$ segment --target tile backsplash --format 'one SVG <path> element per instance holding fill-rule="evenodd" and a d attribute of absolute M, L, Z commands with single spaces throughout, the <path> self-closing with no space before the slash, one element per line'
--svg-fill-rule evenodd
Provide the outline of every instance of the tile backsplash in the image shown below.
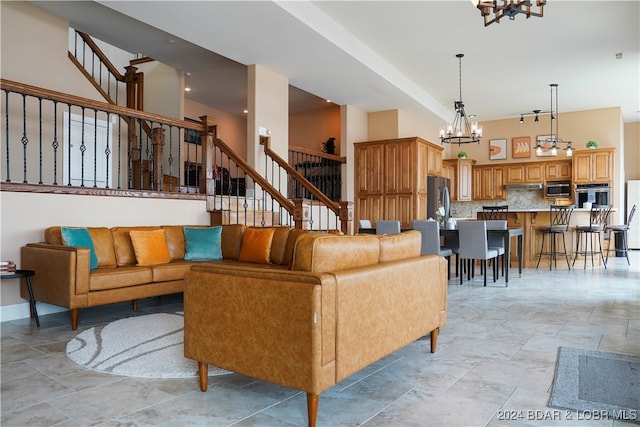
<path fill-rule="evenodd" d="M 459 202 L 452 202 L 450 208 L 450 217 L 455 218 L 477 218 L 477 211 L 482 211 L 482 206 L 504 205 L 508 205 L 510 210 L 525 209 L 548 209 L 553 200 L 544 198 L 544 194 L 542 190 L 533 191 L 531 190 L 507 190 L 507 201 L 481 201 Z"/>

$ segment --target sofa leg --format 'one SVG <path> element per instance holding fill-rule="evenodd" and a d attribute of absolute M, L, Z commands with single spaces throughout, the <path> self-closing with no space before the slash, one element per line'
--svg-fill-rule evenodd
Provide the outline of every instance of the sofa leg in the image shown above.
<path fill-rule="evenodd" d="M 317 412 L 318 410 L 319 394 L 307 393 L 308 418 L 308 423 L 309 427 L 316 427 Z"/>
<path fill-rule="evenodd" d="M 431 344 L 431 353 L 435 353 L 436 351 L 439 328 L 437 328 L 430 332 Z"/>
<path fill-rule="evenodd" d="M 131 301 L 132 303 L 132 311 L 136 312 L 138 309 L 138 301 L 139 300 L 135 299 Z"/>
<path fill-rule="evenodd" d="M 78 322 L 79 309 L 77 308 L 75 308 L 70 310 L 70 314 L 72 330 L 77 330 Z"/>
<path fill-rule="evenodd" d="M 198 362 L 198 368 L 199 378 L 200 388 L 202 392 L 206 392 L 208 387 L 208 364 L 207 364 L 203 362 Z"/>

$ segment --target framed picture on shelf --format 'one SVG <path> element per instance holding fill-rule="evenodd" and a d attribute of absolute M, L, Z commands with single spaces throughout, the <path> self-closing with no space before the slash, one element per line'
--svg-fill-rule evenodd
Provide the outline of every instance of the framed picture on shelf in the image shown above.
<path fill-rule="evenodd" d="M 194 144 L 201 145 L 201 140 L 199 132 L 195 130 L 185 128 L 184 131 L 184 140 L 185 142 Z M 185 117 L 184 120 L 190 122 L 197 123 L 201 123 L 200 121 L 192 119 Z"/>
<path fill-rule="evenodd" d="M 507 139 L 494 139 L 490 141 L 490 160 L 494 160 L 505 159 L 507 158 L 507 145 L 506 147 Z"/>
<path fill-rule="evenodd" d="M 535 152 L 538 157 L 552 156 L 553 154 L 551 150 L 553 148 L 551 143 L 547 142 L 545 142 L 546 140 L 552 138 L 552 135 L 538 135 L 536 141 L 537 145 L 536 144 L 536 148 L 539 143 L 542 149 L 541 153 Z"/>
<path fill-rule="evenodd" d="M 531 137 L 513 137 L 512 140 L 512 158 L 531 158 Z"/>

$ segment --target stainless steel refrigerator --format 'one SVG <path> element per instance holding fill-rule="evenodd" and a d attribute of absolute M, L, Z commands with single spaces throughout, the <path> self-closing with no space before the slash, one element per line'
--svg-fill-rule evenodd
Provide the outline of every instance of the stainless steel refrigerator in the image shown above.
<path fill-rule="evenodd" d="M 437 212 L 440 206 L 444 208 L 444 216 L 443 221 L 445 221 L 449 218 L 450 206 L 450 195 L 449 191 L 450 181 L 448 178 L 433 176 L 427 176 L 427 218 L 437 219 Z"/>
<path fill-rule="evenodd" d="M 626 209 L 625 219 L 628 218 L 630 212 L 634 204 L 640 209 L 640 180 L 627 180 Z M 636 215 L 630 226 L 628 233 L 628 247 L 631 249 L 640 249 L 640 217 L 637 209 Z"/>

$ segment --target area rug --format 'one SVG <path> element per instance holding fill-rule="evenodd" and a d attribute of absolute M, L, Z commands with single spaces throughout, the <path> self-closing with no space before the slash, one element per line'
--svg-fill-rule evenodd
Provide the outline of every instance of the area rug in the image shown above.
<path fill-rule="evenodd" d="M 640 357 L 621 354 L 561 347 L 559 347 L 556 369 L 551 398 L 549 402 L 550 407 L 577 411 L 577 416 L 584 419 L 593 417 L 615 419 L 631 422 L 640 423 Z"/>
<path fill-rule="evenodd" d="M 184 317 L 179 314 L 160 313 L 133 317 L 115 321 L 103 326 L 93 327 L 80 333 L 67 344 L 66 351 L 68 357 L 76 363 L 93 370 L 124 376 L 152 378 L 174 378 L 197 377 L 197 362 L 184 357 Z M 229 371 L 210 366 L 208 372 L 209 376 L 229 374 Z"/>

